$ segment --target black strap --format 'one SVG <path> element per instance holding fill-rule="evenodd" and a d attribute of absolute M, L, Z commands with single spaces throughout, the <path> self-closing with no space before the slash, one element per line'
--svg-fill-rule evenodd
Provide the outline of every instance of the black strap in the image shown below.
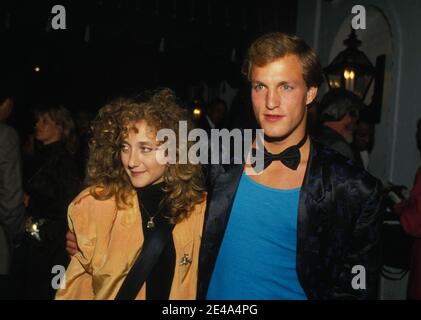
<path fill-rule="evenodd" d="M 148 238 L 148 241 L 145 241 L 142 250 L 124 281 L 115 299 L 116 300 L 134 300 L 138 294 L 142 286 L 148 277 L 166 245 L 172 236 L 173 224 L 164 223 L 158 224 Z"/>

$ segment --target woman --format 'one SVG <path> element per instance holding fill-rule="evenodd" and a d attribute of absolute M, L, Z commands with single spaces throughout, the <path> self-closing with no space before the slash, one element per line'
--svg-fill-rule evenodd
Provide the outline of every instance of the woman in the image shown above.
<path fill-rule="evenodd" d="M 115 299 L 135 261 L 160 227 L 167 226 L 173 227 L 169 239 L 147 277 L 145 282 L 136 292 L 135 299 L 195 299 L 196 293 L 198 258 L 205 206 L 205 196 L 200 165 L 186 164 L 166 164 L 161 161 L 165 156 L 162 143 L 157 140 L 157 132 L 161 129 L 172 129 L 178 138 L 179 121 L 187 120 L 187 114 L 176 104 L 174 96 L 170 90 L 164 89 L 145 101 L 141 102 L 128 99 L 121 99 L 103 107 L 93 124 L 93 135 L 88 163 L 88 178 L 89 188 L 82 192 L 69 206 L 69 227 L 75 234 L 79 251 L 73 256 L 66 273 L 66 288 L 58 291 L 56 299 Z M 178 160 L 181 151 L 177 148 Z"/>
<path fill-rule="evenodd" d="M 413 300 L 421 300 L 421 166 L 416 173 L 413 187 L 410 193 L 410 198 L 396 205 L 395 210 L 400 216 L 401 225 L 407 234 L 413 238 L 413 242 L 411 252 L 411 257 L 410 276 L 408 284 L 408 299 Z M 416 135 L 418 148 L 421 153 L 421 118 L 417 124 L 417 131 Z"/>
<path fill-rule="evenodd" d="M 74 155 L 77 150 L 77 141 L 74 130 L 74 124 L 70 112 L 62 106 L 56 106 L 36 112 L 35 139 L 42 145 L 32 161 L 31 169 L 24 184 L 26 210 L 28 215 L 26 221 L 26 232 L 22 248 L 14 263 L 16 266 L 17 278 L 21 286 L 18 293 L 19 297 L 29 299 L 54 299 L 55 291 L 51 284 L 53 266 L 60 265 L 66 267 L 69 261 L 65 249 L 65 236 L 67 228 L 67 222 L 66 215 L 68 206 L 72 199 L 80 192 L 81 182 L 79 174 L 80 170 L 75 164 Z"/>

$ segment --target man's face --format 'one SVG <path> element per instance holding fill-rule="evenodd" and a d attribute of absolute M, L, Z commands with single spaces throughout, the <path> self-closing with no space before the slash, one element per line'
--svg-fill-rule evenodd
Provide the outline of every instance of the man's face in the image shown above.
<path fill-rule="evenodd" d="M 366 150 L 370 150 L 372 146 L 373 128 L 370 124 L 362 121 L 358 123 L 356 127 L 354 139 L 354 143 L 358 150 L 362 151 Z"/>
<path fill-rule="evenodd" d="M 225 106 L 221 103 L 217 103 L 219 104 L 214 105 L 209 112 L 209 116 L 213 123 L 218 127 L 223 122 L 225 115 Z"/>
<path fill-rule="evenodd" d="M 0 122 L 6 122 L 6 121 L 9 117 L 12 111 L 13 107 L 13 100 L 14 99 L 8 98 L 2 102 L 0 102 Z"/>
<path fill-rule="evenodd" d="M 267 136 L 283 138 L 289 136 L 290 134 L 297 133 L 297 137 L 304 134 L 306 125 L 306 106 L 313 101 L 317 93 L 317 87 L 307 88 L 303 75 L 302 67 L 298 58 L 294 55 L 288 55 L 269 63 L 262 67 L 253 66 L 251 74 L 251 95 L 255 116 L 257 121 Z"/>

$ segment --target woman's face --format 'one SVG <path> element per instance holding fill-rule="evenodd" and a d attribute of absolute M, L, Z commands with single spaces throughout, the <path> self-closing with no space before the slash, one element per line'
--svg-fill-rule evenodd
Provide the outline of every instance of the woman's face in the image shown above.
<path fill-rule="evenodd" d="M 163 177 L 165 170 L 165 165 L 159 163 L 158 158 L 160 154 L 163 151 L 157 150 L 156 135 L 153 129 L 147 125 L 145 121 L 141 121 L 136 124 L 137 133 L 135 130 L 129 130 L 129 134 L 123 142 L 121 148 L 120 153 L 122 164 L 132 184 L 136 188 L 140 188 L 151 184 L 155 184 L 163 181 Z"/>
<path fill-rule="evenodd" d="M 40 114 L 37 119 L 35 126 L 35 138 L 41 142 L 45 145 L 61 140 L 61 133 L 62 131 L 60 127 L 52 120 L 48 114 Z"/>

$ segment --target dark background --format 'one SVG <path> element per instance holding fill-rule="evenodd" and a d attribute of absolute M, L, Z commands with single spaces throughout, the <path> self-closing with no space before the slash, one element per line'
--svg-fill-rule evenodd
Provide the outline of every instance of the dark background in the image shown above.
<path fill-rule="evenodd" d="M 2 78 L 13 82 L 19 106 L 30 107 L 47 101 L 60 103 L 73 110 L 82 109 L 96 109 L 110 97 L 128 91 L 169 85 L 183 99 L 192 99 L 187 90 L 203 80 L 211 87 L 225 79 L 236 88 L 241 80 L 240 69 L 245 50 L 252 40 L 261 34 L 270 31 L 295 31 L 297 1 L 270 0 L 266 1 L 186 0 L 124 0 L 113 1 L 1 1 L 0 7 L 1 65 Z M 54 15 L 50 9 L 58 3 L 66 8 L 66 30 L 48 30 L 49 21 Z M 166 40 L 164 53 L 159 50 L 162 37 Z M 90 41 L 84 40 L 87 25 L 90 30 Z M 236 52 L 235 59 L 230 59 L 234 48 Z M 36 65 L 42 70 L 38 73 L 34 71 Z"/>

